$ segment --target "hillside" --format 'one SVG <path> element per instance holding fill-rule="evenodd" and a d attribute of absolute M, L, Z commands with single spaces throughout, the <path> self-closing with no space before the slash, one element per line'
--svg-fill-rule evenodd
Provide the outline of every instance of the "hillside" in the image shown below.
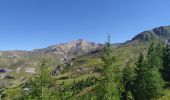
<path fill-rule="evenodd" d="M 27 70 L 24 68 L 28 68 L 31 67 L 36 68 L 40 59 L 45 58 L 49 59 L 50 60 L 53 67 L 54 68 L 58 65 L 62 64 L 65 62 L 63 61 L 71 62 L 75 63 L 74 68 L 78 67 L 81 65 L 83 68 L 98 64 L 100 61 L 100 52 L 103 46 L 103 44 L 96 43 L 87 41 L 82 39 L 77 40 L 66 43 L 63 43 L 50 46 L 46 48 L 40 49 L 36 49 L 32 51 L 21 51 L 17 50 L 13 51 L 1 51 L 0 54 L 0 60 L 1 64 L 0 67 L 3 68 L 17 69 Z M 124 62 L 128 59 L 131 58 L 136 59 L 136 58 L 140 52 L 147 48 L 149 43 L 160 39 L 168 43 L 170 42 L 170 26 L 160 26 L 162 27 L 155 28 L 151 30 L 145 31 L 137 35 L 131 40 L 121 44 L 114 44 L 112 45 L 113 49 L 113 53 L 117 59 L 119 63 L 116 64 L 119 66 L 123 66 Z"/>
<path fill-rule="evenodd" d="M 148 41 L 152 41 L 154 39 L 160 39 L 166 41 L 168 41 L 170 38 L 170 33 L 169 35 L 170 31 L 170 26 L 160 26 L 162 27 L 155 28 L 151 30 L 145 31 L 135 36 L 132 40 L 132 41 L 137 40 Z"/>
<path fill-rule="evenodd" d="M 64 82 L 66 86 L 68 86 L 72 84 L 81 80 L 84 80 L 90 77 L 93 77 L 100 78 L 101 76 L 98 71 L 99 71 L 102 64 L 103 63 L 100 58 L 101 54 L 101 49 L 103 48 L 103 44 L 96 43 L 87 41 L 82 39 L 78 39 L 80 40 L 71 41 L 71 42 L 53 45 L 46 48 L 31 50 L 33 51 L 21 51 L 17 50 L 13 51 L 1 51 L 0 54 L 0 69 L 5 69 L 5 72 L 0 72 L 1 78 L 1 83 L 4 83 L 4 80 L 9 87 L 15 87 L 26 81 L 29 77 L 34 76 L 39 70 L 38 65 L 42 58 L 46 58 L 49 62 L 50 68 L 51 69 L 57 84 L 60 85 Z M 170 26 L 163 26 L 156 28 L 140 33 L 130 40 L 124 43 L 116 44 L 112 44 L 112 48 L 113 52 L 112 52 L 116 59 L 115 66 L 119 66 L 121 70 L 122 69 L 123 69 L 128 61 L 131 60 L 131 66 L 135 67 L 134 66 L 140 53 L 143 52 L 148 49 L 149 44 L 156 41 L 161 40 L 168 44 L 170 43 Z M 8 78 L 5 76 L 10 76 L 14 78 L 12 79 Z"/>

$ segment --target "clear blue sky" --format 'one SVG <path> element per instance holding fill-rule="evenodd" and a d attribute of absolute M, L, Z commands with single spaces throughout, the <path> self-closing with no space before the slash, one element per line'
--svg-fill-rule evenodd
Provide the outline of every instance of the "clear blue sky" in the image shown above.
<path fill-rule="evenodd" d="M 37 48 L 40 48 L 59 43 L 73 40 L 78 39 L 85 39 L 91 41 L 103 43 L 105 41 L 107 34 L 111 34 L 113 43 L 122 42 L 130 39 L 137 34 L 145 30 L 164 25 L 170 25 L 170 0 L 0 0 L 0 50 L 14 50 L 18 49 L 23 50 L 29 50 Z"/>

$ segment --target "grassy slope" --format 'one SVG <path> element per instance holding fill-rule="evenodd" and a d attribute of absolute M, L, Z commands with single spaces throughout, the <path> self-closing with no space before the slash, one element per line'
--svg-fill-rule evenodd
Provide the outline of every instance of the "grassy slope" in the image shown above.
<path fill-rule="evenodd" d="M 95 77 L 100 78 L 101 75 L 94 69 L 99 68 L 101 68 L 100 67 L 102 63 L 101 59 L 99 54 L 94 55 L 92 54 L 85 54 L 87 55 L 83 55 L 73 60 L 73 65 L 66 68 L 64 70 L 60 75 L 53 77 L 56 78 L 56 82 L 57 84 L 61 84 L 64 82 L 66 86 L 71 85 L 75 82 L 86 79 L 89 77 Z M 113 50 L 113 55 L 114 55 L 116 59 L 115 64 L 115 66 L 119 66 L 121 70 L 122 69 L 125 67 L 125 63 L 130 59 L 133 59 L 131 63 L 131 64 L 133 67 L 137 59 L 139 54 L 145 50 L 145 43 L 143 43 L 138 41 L 134 41 L 128 44 L 123 45 Z M 8 92 L 10 97 L 14 97 L 12 96 L 15 95 L 15 89 L 9 89 Z M 90 87 L 87 87 L 87 89 L 85 88 L 80 95 L 87 93 L 91 90 Z M 166 95 L 164 96 L 168 98 L 168 96 L 170 93 L 170 91 L 169 90 L 165 90 Z M 21 89 L 20 88 L 16 88 L 16 91 L 18 91 L 18 93 L 21 93 Z M 159 100 L 165 100 L 160 98 Z M 22 76 L 21 73 L 20 75 Z"/>
<path fill-rule="evenodd" d="M 61 75 L 57 76 L 57 81 L 55 81 L 59 84 L 62 84 L 64 80 L 65 85 L 71 85 L 74 81 L 78 81 L 86 79 L 89 77 L 93 77 L 94 76 L 98 78 L 100 78 L 101 75 L 96 71 L 95 72 L 95 68 L 100 68 L 102 62 L 100 58 L 99 54 L 95 55 L 87 54 L 89 55 L 85 55 L 81 56 L 73 61 L 74 65 L 67 68 L 64 71 Z M 121 70 L 122 69 L 125 67 L 125 63 L 130 59 L 132 59 L 131 65 L 134 66 L 140 52 L 144 51 L 145 45 L 141 42 L 137 41 L 133 41 L 135 42 L 129 44 L 123 45 L 113 50 L 113 55 L 114 55 L 116 59 L 115 64 L 115 66 L 119 66 Z M 82 89 L 84 90 L 77 95 L 83 95 L 87 93 L 91 90 L 92 90 L 91 87 L 86 87 L 88 88 Z M 86 71 L 81 70 L 79 73 L 77 70 L 82 68 L 88 70 Z M 62 77 L 66 78 L 68 79 L 62 79 Z"/>
<path fill-rule="evenodd" d="M 170 100 L 170 89 L 165 89 L 163 92 L 163 96 L 158 98 L 157 100 Z"/>

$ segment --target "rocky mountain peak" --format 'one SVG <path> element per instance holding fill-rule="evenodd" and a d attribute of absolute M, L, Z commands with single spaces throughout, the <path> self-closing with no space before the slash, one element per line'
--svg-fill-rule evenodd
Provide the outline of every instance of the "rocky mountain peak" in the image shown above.
<path fill-rule="evenodd" d="M 153 32 L 156 34 L 160 37 L 166 38 L 170 38 L 170 26 L 167 26 L 165 27 L 162 26 L 154 29 L 153 28 Z"/>
<path fill-rule="evenodd" d="M 78 43 L 82 43 L 89 42 L 83 39 L 78 39 L 76 40 L 71 41 L 68 43 L 74 43 L 72 44 L 76 43 L 74 44 Z"/>
<path fill-rule="evenodd" d="M 35 50 L 36 53 L 47 54 L 47 53 L 51 53 L 63 56 L 65 58 L 70 58 L 81 55 L 87 53 L 91 52 L 98 49 L 102 48 L 103 45 L 101 44 L 96 43 L 87 41 L 88 40 L 79 39 L 77 40 L 71 41 L 67 43 L 63 43 L 55 45 L 42 49 Z"/>
<path fill-rule="evenodd" d="M 90 52 L 97 49 L 101 48 L 102 46 L 103 45 L 92 42 L 89 42 L 85 40 L 81 39 L 77 39 L 79 40 L 76 40 L 66 43 L 54 46 L 55 47 L 52 47 L 54 51 L 61 52 L 67 55 L 68 56 L 79 55 Z"/>

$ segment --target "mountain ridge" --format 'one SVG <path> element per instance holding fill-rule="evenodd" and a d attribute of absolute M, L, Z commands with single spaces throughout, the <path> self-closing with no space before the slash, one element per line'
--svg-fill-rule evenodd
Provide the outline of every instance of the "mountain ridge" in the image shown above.
<path fill-rule="evenodd" d="M 92 42 L 87 41 L 87 40 L 82 39 L 79 39 L 68 42 L 52 45 L 45 48 L 37 49 L 33 49 L 32 51 L 20 50 L 1 51 L 0 52 L 0 56 L 4 55 L 2 54 L 9 55 L 15 57 L 25 56 L 34 55 L 42 55 L 47 54 L 54 55 L 58 55 L 63 58 L 70 58 L 70 59 L 74 57 L 79 56 L 84 54 L 89 53 L 96 50 L 100 50 L 103 46 L 104 44 Z M 151 30 L 144 31 L 140 33 L 135 36 L 130 40 L 123 43 L 120 43 L 112 44 L 113 49 L 123 45 L 132 43 L 136 41 L 147 42 L 153 40 L 160 39 L 160 38 L 164 41 L 168 43 L 170 43 L 170 25 L 168 26 L 162 26 L 155 28 L 154 28 Z"/>
<path fill-rule="evenodd" d="M 144 31 L 138 34 L 134 37 L 133 37 L 131 41 L 137 40 L 148 41 L 152 39 L 156 39 L 160 38 L 164 40 L 166 40 L 170 39 L 170 26 L 159 26 L 161 27 L 154 28 L 151 30 Z"/>
<path fill-rule="evenodd" d="M 57 79 L 57 82 L 62 83 L 63 81 L 68 84 L 70 84 L 74 83 L 75 78 L 84 77 L 85 76 L 89 77 L 94 76 L 100 76 L 100 73 L 98 73 L 103 63 L 101 60 L 101 54 L 102 48 L 105 44 L 98 44 L 93 42 L 89 42 L 81 39 L 82 40 L 76 40 L 72 42 L 59 44 L 50 46 L 46 48 L 34 50 L 32 51 L 16 51 L 18 50 L 10 51 L 0 51 L 0 68 L 6 68 L 10 70 L 12 72 L 6 72 L 9 74 L 15 77 L 15 80 L 11 80 L 11 83 L 15 85 L 14 86 L 25 81 L 26 80 L 37 72 L 39 71 L 39 65 L 42 59 L 43 58 L 47 59 L 48 63 L 53 75 L 56 75 Z M 148 48 L 150 43 L 153 42 L 152 39 L 158 40 L 159 38 L 163 39 L 167 41 L 170 39 L 169 34 L 170 36 L 170 26 L 161 28 L 159 27 L 153 33 L 153 29 L 148 31 L 141 32 L 141 33 L 137 35 L 129 41 L 124 43 L 118 44 L 113 44 L 112 47 L 113 48 L 112 53 L 116 59 L 114 63 L 114 65 L 119 67 L 121 71 L 125 66 L 126 68 L 126 64 L 129 59 L 131 60 L 130 64 L 133 68 L 138 58 L 140 53 L 146 51 Z M 24 79 L 24 81 L 19 81 L 22 79 Z M 15 81 L 18 81 L 16 84 Z M 162 36 L 157 36 L 160 35 Z"/>

